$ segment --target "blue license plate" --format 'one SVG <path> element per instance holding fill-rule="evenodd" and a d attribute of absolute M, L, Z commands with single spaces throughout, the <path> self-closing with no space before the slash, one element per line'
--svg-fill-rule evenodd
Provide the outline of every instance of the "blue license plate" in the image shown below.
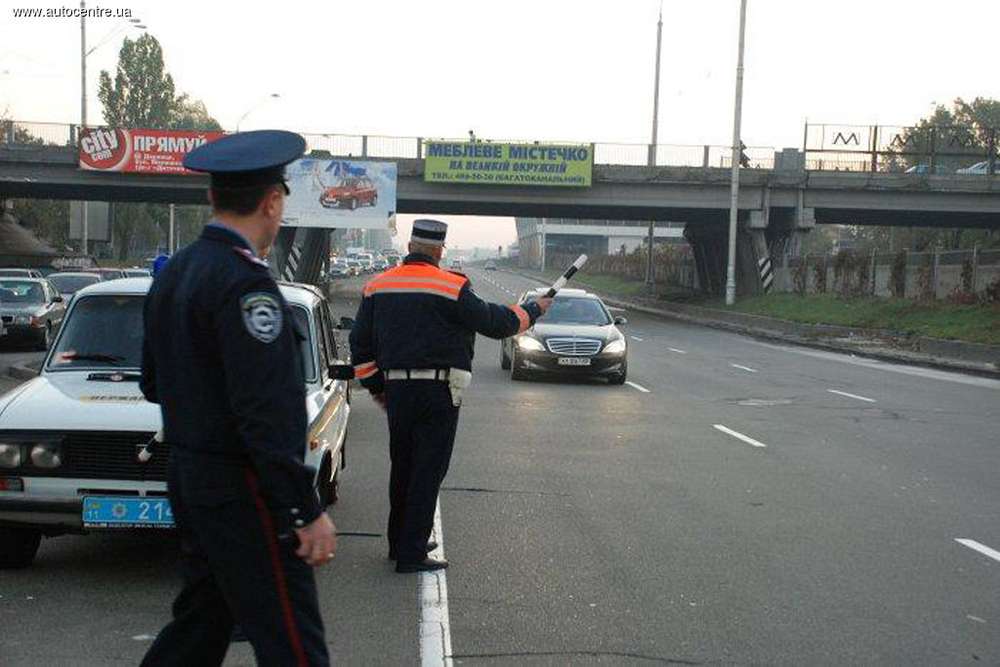
<path fill-rule="evenodd" d="M 85 496 L 83 500 L 82 520 L 85 527 L 102 528 L 123 528 L 136 527 L 169 528 L 174 527 L 174 520 L 168 499 L 164 497 L 124 497 L 102 496 Z"/>

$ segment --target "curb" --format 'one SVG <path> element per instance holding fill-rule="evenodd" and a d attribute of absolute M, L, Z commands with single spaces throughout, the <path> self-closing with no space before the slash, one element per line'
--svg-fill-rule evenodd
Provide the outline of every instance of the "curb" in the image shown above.
<path fill-rule="evenodd" d="M 891 332 L 860 329 L 831 325 L 813 325 L 763 316 L 723 311 L 684 304 L 669 303 L 669 308 L 657 307 L 612 296 L 603 299 L 608 305 L 634 310 L 659 317 L 678 320 L 762 339 L 902 364 L 915 365 L 1000 379 L 1000 347 L 917 336 L 910 338 Z M 891 341 L 905 340 L 914 347 L 915 351 L 864 348 L 859 342 L 881 338 Z M 544 284 L 549 284 L 539 276 L 518 271 L 509 272 Z M 858 339 L 858 343 L 840 342 L 821 338 Z"/>

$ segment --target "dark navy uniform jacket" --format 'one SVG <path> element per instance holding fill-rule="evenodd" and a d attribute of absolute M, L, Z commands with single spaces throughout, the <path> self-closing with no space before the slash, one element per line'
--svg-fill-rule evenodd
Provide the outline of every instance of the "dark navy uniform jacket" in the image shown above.
<path fill-rule="evenodd" d="M 363 386 L 379 394 L 384 380 L 382 371 L 393 369 L 471 369 L 476 332 L 498 340 L 527 330 L 542 313 L 536 303 L 506 306 L 486 302 L 475 294 L 467 277 L 462 274 L 441 269 L 434 264 L 432 257 L 413 253 L 405 258 L 403 264 L 375 277 L 365 286 L 363 296 L 350 337 L 350 343 L 355 374 Z"/>
<path fill-rule="evenodd" d="M 311 522 L 321 513 L 313 486 L 314 471 L 303 463 L 307 429 L 304 381 L 297 334 L 292 316 L 264 262 L 256 258 L 244 237 L 221 226 L 207 225 L 199 240 L 175 254 L 156 277 L 145 302 L 142 390 L 147 400 L 161 404 L 166 442 L 188 460 L 209 462 L 230 461 L 237 465 L 252 464 L 269 505 L 295 526 Z M 224 496 L 230 489 L 204 489 Z"/>

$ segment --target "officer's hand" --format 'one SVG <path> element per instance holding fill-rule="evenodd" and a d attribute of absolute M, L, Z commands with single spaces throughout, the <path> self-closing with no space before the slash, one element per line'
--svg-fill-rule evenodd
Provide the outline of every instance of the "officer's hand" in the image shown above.
<path fill-rule="evenodd" d="M 541 310 L 543 315 L 550 307 L 553 301 L 553 298 L 546 297 L 542 297 L 535 300 L 535 302 Z"/>
<path fill-rule="evenodd" d="M 374 402 L 384 411 L 386 410 L 386 397 L 384 392 L 380 393 L 371 395 Z"/>
<path fill-rule="evenodd" d="M 295 531 L 299 539 L 300 545 L 295 553 L 313 567 L 317 567 L 325 564 L 334 557 L 336 549 L 336 531 L 335 526 L 327 514 L 323 511 L 318 518 L 303 528 L 296 528 Z"/>

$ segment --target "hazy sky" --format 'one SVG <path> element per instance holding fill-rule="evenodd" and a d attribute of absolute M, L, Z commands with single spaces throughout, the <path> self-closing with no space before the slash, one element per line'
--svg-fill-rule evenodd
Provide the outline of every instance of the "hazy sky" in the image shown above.
<path fill-rule="evenodd" d="M 250 3 L 136 0 L 87 4 L 92 7 L 129 8 L 163 44 L 166 62 L 179 90 L 201 100 L 227 130 L 271 92 L 281 94 L 248 114 L 241 128 L 278 127 L 307 132 L 462 138 L 472 128 L 479 137 L 646 143 L 650 136 L 657 0 L 505 0 L 501 3 L 460 0 Z M 998 0 L 749 0 L 743 135 L 748 146 L 801 146 L 803 122 L 907 124 L 956 97 L 1000 97 L 996 29 L 1000 22 Z M 724 145 L 730 143 L 739 0 L 664 1 L 659 143 Z M 79 19 L 14 19 L 10 7 L 60 7 L 30 0 L 7 0 L 0 19 L 0 110 L 17 120 L 80 121 Z M 89 121 L 101 120 L 96 88 L 99 69 L 114 69 L 122 32 L 88 57 Z M 88 20 L 88 45 L 94 45 L 117 24 L 114 19 Z M 513 239 L 512 225 L 506 225 L 502 240 L 483 233 L 483 246 Z M 459 222 L 456 227 L 478 230 L 500 229 L 495 223 Z"/>

